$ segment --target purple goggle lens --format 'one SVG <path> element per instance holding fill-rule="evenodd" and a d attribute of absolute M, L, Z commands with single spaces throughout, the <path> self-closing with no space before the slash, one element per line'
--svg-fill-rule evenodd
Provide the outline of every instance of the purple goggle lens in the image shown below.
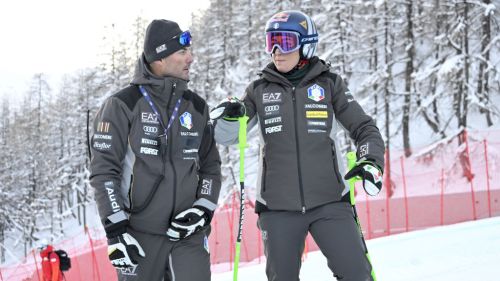
<path fill-rule="evenodd" d="M 300 48 L 299 34 L 295 32 L 285 31 L 272 31 L 266 33 L 266 53 L 270 54 L 274 52 L 275 47 L 278 47 L 282 53 L 290 53 Z"/>

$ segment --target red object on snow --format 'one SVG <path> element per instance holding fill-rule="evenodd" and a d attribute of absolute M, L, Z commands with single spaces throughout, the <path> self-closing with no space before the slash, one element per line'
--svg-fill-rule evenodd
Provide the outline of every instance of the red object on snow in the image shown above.
<path fill-rule="evenodd" d="M 59 256 L 54 252 L 54 248 L 50 245 L 47 245 L 40 253 L 42 268 L 42 281 L 63 281 L 63 276 L 60 270 L 60 263 Z"/>

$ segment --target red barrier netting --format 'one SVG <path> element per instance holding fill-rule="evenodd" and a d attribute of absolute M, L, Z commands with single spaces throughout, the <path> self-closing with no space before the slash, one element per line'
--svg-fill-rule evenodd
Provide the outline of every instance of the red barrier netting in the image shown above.
<path fill-rule="evenodd" d="M 359 185 L 357 186 L 356 205 L 366 240 L 368 239 L 435 226 L 450 224 L 500 215 L 500 175 L 499 171 L 500 149 L 500 131 L 464 132 L 454 138 L 450 138 L 425 149 L 409 158 L 404 158 L 401 152 L 391 151 L 391 157 L 385 168 L 390 167 L 390 178 L 385 177 L 384 192 L 375 197 L 368 197 Z M 54 247 L 66 249 L 72 259 L 72 269 L 65 274 L 67 280 L 116 280 L 116 273 L 108 261 L 106 241 L 101 229 L 88 229 L 82 234 L 59 243 Z M 209 241 L 213 272 L 227 271 L 232 270 L 232 262 L 234 258 L 234 247 L 237 231 L 239 204 L 238 194 L 233 194 L 229 203 L 220 207 L 215 214 L 212 223 L 212 230 Z M 263 247 L 252 202 L 247 202 L 245 208 L 245 217 L 241 247 L 241 267 L 246 262 L 260 263 L 263 255 Z M 14 266 L 0 268 L 0 281 L 8 280 L 39 281 L 38 275 L 41 270 L 38 253 L 33 252 L 21 263 Z M 307 236 L 305 251 L 314 251 L 318 249 L 312 238 Z"/>

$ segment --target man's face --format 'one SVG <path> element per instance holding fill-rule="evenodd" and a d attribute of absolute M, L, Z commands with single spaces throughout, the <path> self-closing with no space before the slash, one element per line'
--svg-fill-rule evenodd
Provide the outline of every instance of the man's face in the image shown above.
<path fill-rule="evenodd" d="M 185 80 L 189 80 L 189 70 L 190 66 L 193 61 L 193 56 L 190 47 L 186 47 L 176 52 L 161 60 L 163 66 L 162 69 L 162 76 L 169 76 Z"/>

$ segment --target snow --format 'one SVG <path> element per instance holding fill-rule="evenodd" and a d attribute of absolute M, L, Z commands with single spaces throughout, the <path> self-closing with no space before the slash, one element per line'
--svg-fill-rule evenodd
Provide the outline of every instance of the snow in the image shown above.
<path fill-rule="evenodd" d="M 500 274 L 498 263 L 500 259 L 500 217 L 492 218 L 400 234 L 366 241 L 378 280 L 389 281 L 448 281 L 467 280 L 498 281 Z M 302 266 L 300 280 L 305 281 L 312 280 L 316 281 L 335 280 L 327 267 L 326 260 L 319 251 L 308 254 Z M 238 280 L 243 281 L 266 280 L 265 273 L 265 261 L 260 264 L 240 265 Z M 218 281 L 227 281 L 232 280 L 232 272 L 214 273 L 211 280 Z"/>

